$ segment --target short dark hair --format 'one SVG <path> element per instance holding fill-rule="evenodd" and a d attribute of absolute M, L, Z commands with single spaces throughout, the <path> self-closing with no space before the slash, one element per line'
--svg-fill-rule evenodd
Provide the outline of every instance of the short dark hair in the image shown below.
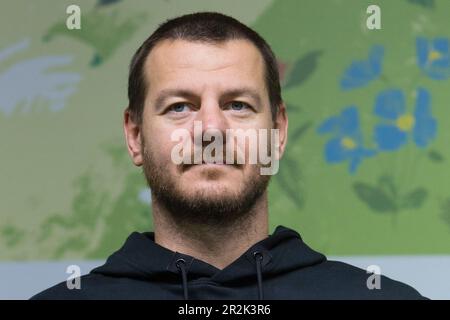
<path fill-rule="evenodd" d="M 229 40 L 242 39 L 247 40 L 254 44 L 261 54 L 265 63 L 265 81 L 271 106 L 272 117 L 274 120 L 279 106 L 282 102 L 278 66 L 275 56 L 269 45 L 258 33 L 232 17 L 216 12 L 197 12 L 170 19 L 163 23 L 146 39 L 133 56 L 130 65 L 128 84 L 128 92 L 129 104 L 128 109 L 132 115 L 132 120 L 141 125 L 145 98 L 147 93 L 147 85 L 145 80 L 144 65 L 147 57 L 156 44 L 167 39 L 180 39 L 190 41 L 197 41 L 209 43 L 219 43 Z"/>

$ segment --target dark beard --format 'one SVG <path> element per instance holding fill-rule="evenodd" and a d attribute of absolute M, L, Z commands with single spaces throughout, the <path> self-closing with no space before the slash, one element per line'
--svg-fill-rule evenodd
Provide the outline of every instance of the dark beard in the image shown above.
<path fill-rule="evenodd" d="M 195 225 L 201 225 L 216 228 L 223 228 L 238 224 L 253 214 L 252 209 L 265 192 L 270 180 L 270 175 L 260 175 L 259 166 L 254 166 L 254 174 L 246 178 L 241 188 L 242 192 L 237 194 L 222 196 L 209 197 L 203 193 L 198 193 L 194 197 L 188 196 L 180 191 L 174 178 L 169 175 L 163 164 L 159 166 L 143 142 L 142 148 L 143 152 L 143 172 L 152 193 L 152 201 L 156 201 L 165 208 L 167 212 L 171 215 L 171 219 L 178 225 L 188 224 Z"/>

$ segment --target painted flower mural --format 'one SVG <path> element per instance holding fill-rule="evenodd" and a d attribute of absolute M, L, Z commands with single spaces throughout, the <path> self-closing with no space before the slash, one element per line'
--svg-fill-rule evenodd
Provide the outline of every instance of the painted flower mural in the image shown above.
<path fill-rule="evenodd" d="M 61 68 L 69 66 L 73 62 L 73 57 L 68 55 L 44 55 L 32 58 L 20 60 L 9 66 L 5 70 L 0 73 L 0 111 L 9 116 L 17 109 L 25 113 L 31 111 L 32 107 L 35 107 L 38 101 L 43 101 L 51 111 L 57 111 L 63 109 L 66 104 L 67 99 L 76 92 L 78 83 L 81 79 L 81 75 L 77 73 L 61 70 Z M 30 45 L 30 39 L 25 39 L 0 50 L 0 66 L 8 65 L 7 60 L 11 59 L 28 50 Z"/>
<path fill-rule="evenodd" d="M 434 80 L 445 80 L 450 78 L 450 63 L 449 40 L 448 38 L 437 38 L 430 40 L 419 36 L 416 41 L 417 61 L 418 65 L 422 72 Z"/>
<path fill-rule="evenodd" d="M 382 120 L 375 125 L 373 139 L 379 151 L 397 151 L 411 139 L 419 149 L 426 148 L 437 135 L 437 120 L 433 117 L 431 107 L 431 95 L 428 90 L 420 86 L 415 93 L 415 107 L 413 112 L 409 112 L 404 93 L 401 89 L 393 88 L 383 90 L 375 97 L 374 115 Z M 358 110 L 354 107 L 348 107 L 338 116 L 333 116 L 321 124 L 317 130 L 319 134 L 334 133 L 334 138 L 327 142 L 324 149 L 325 160 L 329 163 L 335 163 L 350 160 L 349 173 L 354 173 L 363 158 L 373 156 L 377 151 L 363 147 L 359 121 Z M 440 80 L 450 77 L 450 67 L 449 42 L 448 38 L 436 38 L 432 40 L 420 37 L 416 39 L 418 65 L 424 74 L 433 79 Z M 382 64 L 384 53 L 384 47 L 380 45 L 372 45 L 367 60 L 357 60 L 352 62 L 350 66 L 346 68 L 340 80 L 341 89 L 345 91 L 366 86 L 372 81 L 382 77 Z"/>
<path fill-rule="evenodd" d="M 128 41 L 137 29 L 145 22 L 147 14 L 136 14 L 126 17 L 122 17 L 118 11 L 111 11 L 94 10 L 83 15 L 83 27 L 75 32 L 67 29 L 65 20 L 58 22 L 50 27 L 42 39 L 45 41 L 49 41 L 60 35 L 73 38 L 84 43 L 94 49 L 94 54 L 89 64 L 93 67 L 97 67 L 109 59 L 124 42 Z M 107 4 L 113 1 L 104 1 L 103 6 Z"/>
<path fill-rule="evenodd" d="M 342 90 L 348 90 L 357 88 L 362 87 L 366 85 L 373 80 L 377 79 L 381 75 L 382 69 L 382 62 L 384 54 L 384 48 L 379 45 L 375 45 L 370 49 L 368 58 L 365 60 L 361 60 L 353 61 L 349 67 L 345 71 L 341 79 L 340 83 Z"/>
<path fill-rule="evenodd" d="M 443 158 L 438 150 L 432 150 L 428 148 L 436 138 L 438 125 L 437 121 L 432 112 L 432 97 L 428 89 L 416 83 L 410 83 L 415 89 L 413 99 L 413 106 L 409 107 L 404 88 L 384 88 L 376 95 L 372 114 L 365 113 L 363 118 L 373 125 L 372 116 L 379 120 L 373 126 L 373 141 L 367 141 L 369 147 L 364 146 L 361 134 L 361 128 L 357 107 L 348 107 L 338 116 L 333 116 L 324 121 L 317 129 L 318 134 L 330 133 L 334 136 L 324 144 L 324 159 L 330 164 L 349 161 L 349 173 L 354 174 L 363 159 L 377 155 L 383 152 L 395 153 L 410 142 L 417 147 L 415 152 L 420 153 L 427 149 L 428 159 L 436 163 L 442 162 Z M 394 165 L 382 166 L 377 180 L 371 182 L 363 181 L 357 181 L 353 183 L 354 194 L 372 210 L 379 213 L 387 212 L 394 213 L 406 209 L 415 209 L 421 207 L 429 196 L 426 188 L 406 182 L 404 177 L 417 169 L 416 159 L 419 154 L 409 155 L 411 160 L 409 166 L 400 172 Z M 416 42 L 417 63 L 422 75 L 434 80 L 445 80 L 450 78 L 449 38 L 438 37 L 430 39 L 422 37 L 417 37 Z M 391 83 L 382 72 L 382 67 L 384 55 L 384 47 L 380 45 L 372 45 L 366 60 L 355 60 L 344 71 L 339 83 L 342 90 L 347 91 L 363 87 L 375 80 L 383 80 L 383 87 Z"/>
<path fill-rule="evenodd" d="M 374 133 L 375 140 L 380 150 L 387 151 L 395 151 L 408 142 L 410 136 L 416 145 L 421 148 L 426 147 L 436 135 L 437 127 L 437 123 L 431 113 L 431 98 L 429 92 L 423 88 L 419 88 L 416 92 L 416 102 L 414 114 L 407 111 L 404 93 L 400 90 L 396 89 L 391 89 L 383 91 L 377 96 L 375 104 L 374 113 L 382 119 L 382 123 L 375 126 Z"/>
<path fill-rule="evenodd" d="M 355 106 L 351 106 L 344 109 L 340 115 L 330 117 L 321 124 L 317 130 L 319 134 L 324 134 L 328 133 L 334 136 L 325 144 L 325 158 L 328 163 L 338 163 L 348 161 L 349 163 L 349 172 L 354 174 L 363 159 L 375 155 L 375 151 L 368 149 L 363 146 L 363 140 L 359 125 L 359 117 L 358 110 Z"/>

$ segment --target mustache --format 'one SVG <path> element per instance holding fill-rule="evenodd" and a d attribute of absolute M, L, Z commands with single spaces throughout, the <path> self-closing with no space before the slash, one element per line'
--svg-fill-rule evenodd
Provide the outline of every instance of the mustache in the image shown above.
<path fill-rule="evenodd" d="M 245 156 L 242 151 L 240 151 L 237 146 L 234 150 L 228 150 L 226 145 L 221 146 L 223 147 L 218 152 L 217 148 L 211 148 L 207 146 L 198 146 L 192 145 L 187 155 L 185 155 L 183 163 L 180 165 L 185 166 L 190 166 L 202 164 L 219 164 L 239 166 L 243 166 L 245 163 Z M 182 151 L 186 151 L 184 148 Z"/>
<path fill-rule="evenodd" d="M 225 138 L 220 130 L 211 131 L 216 133 L 197 131 L 194 135 L 186 129 L 180 128 L 171 133 L 171 138 L 172 142 L 178 141 L 172 148 L 171 153 L 171 159 L 174 164 L 186 167 L 201 164 L 215 164 L 236 165 L 253 164 L 261 167 L 261 175 L 273 174 L 271 168 L 275 168 L 275 174 L 278 170 L 278 157 L 277 153 L 279 141 L 278 129 L 270 129 L 270 138 L 267 129 L 261 129 L 255 130 L 249 129 L 245 130 L 239 129 L 230 132 L 227 128 Z"/>

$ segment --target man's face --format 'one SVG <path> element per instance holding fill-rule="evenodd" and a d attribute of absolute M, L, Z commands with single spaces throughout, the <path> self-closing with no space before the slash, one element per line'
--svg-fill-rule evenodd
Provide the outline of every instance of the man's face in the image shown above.
<path fill-rule="evenodd" d="M 152 50 L 145 63 L 144 70 L 148 86 L 141 129 L 142 153 L 142 162 L 144 172 L 156 199 L 171 210 L 181 210 L 185 212 L 183 217 L 203 222 L 237 218 L 252 207 L 255 202 L 265 191 L 270 177 L 260 174 L 259 165 L 246 163 L 242 165 L 205 163 L 191 165 L 174 163 L 171 156 L 173 148 L 180 141 L 172 141 L 171 134 L 178 129 L 188 130 L 194 147 L 194 121 L 200 121 L 203 131 L 214 129 L 222 132 L 225 145 L 226 141 L 225 130 L 230 129 L 269 129 L 274 128 L 265 80 L 264 61 L 257 48 L 246 40 L 233 40 L 215 44 L 211 44 L 181 40 L 164 40 Z M 204 142 L 203 148 L 209 143 Z"/>

